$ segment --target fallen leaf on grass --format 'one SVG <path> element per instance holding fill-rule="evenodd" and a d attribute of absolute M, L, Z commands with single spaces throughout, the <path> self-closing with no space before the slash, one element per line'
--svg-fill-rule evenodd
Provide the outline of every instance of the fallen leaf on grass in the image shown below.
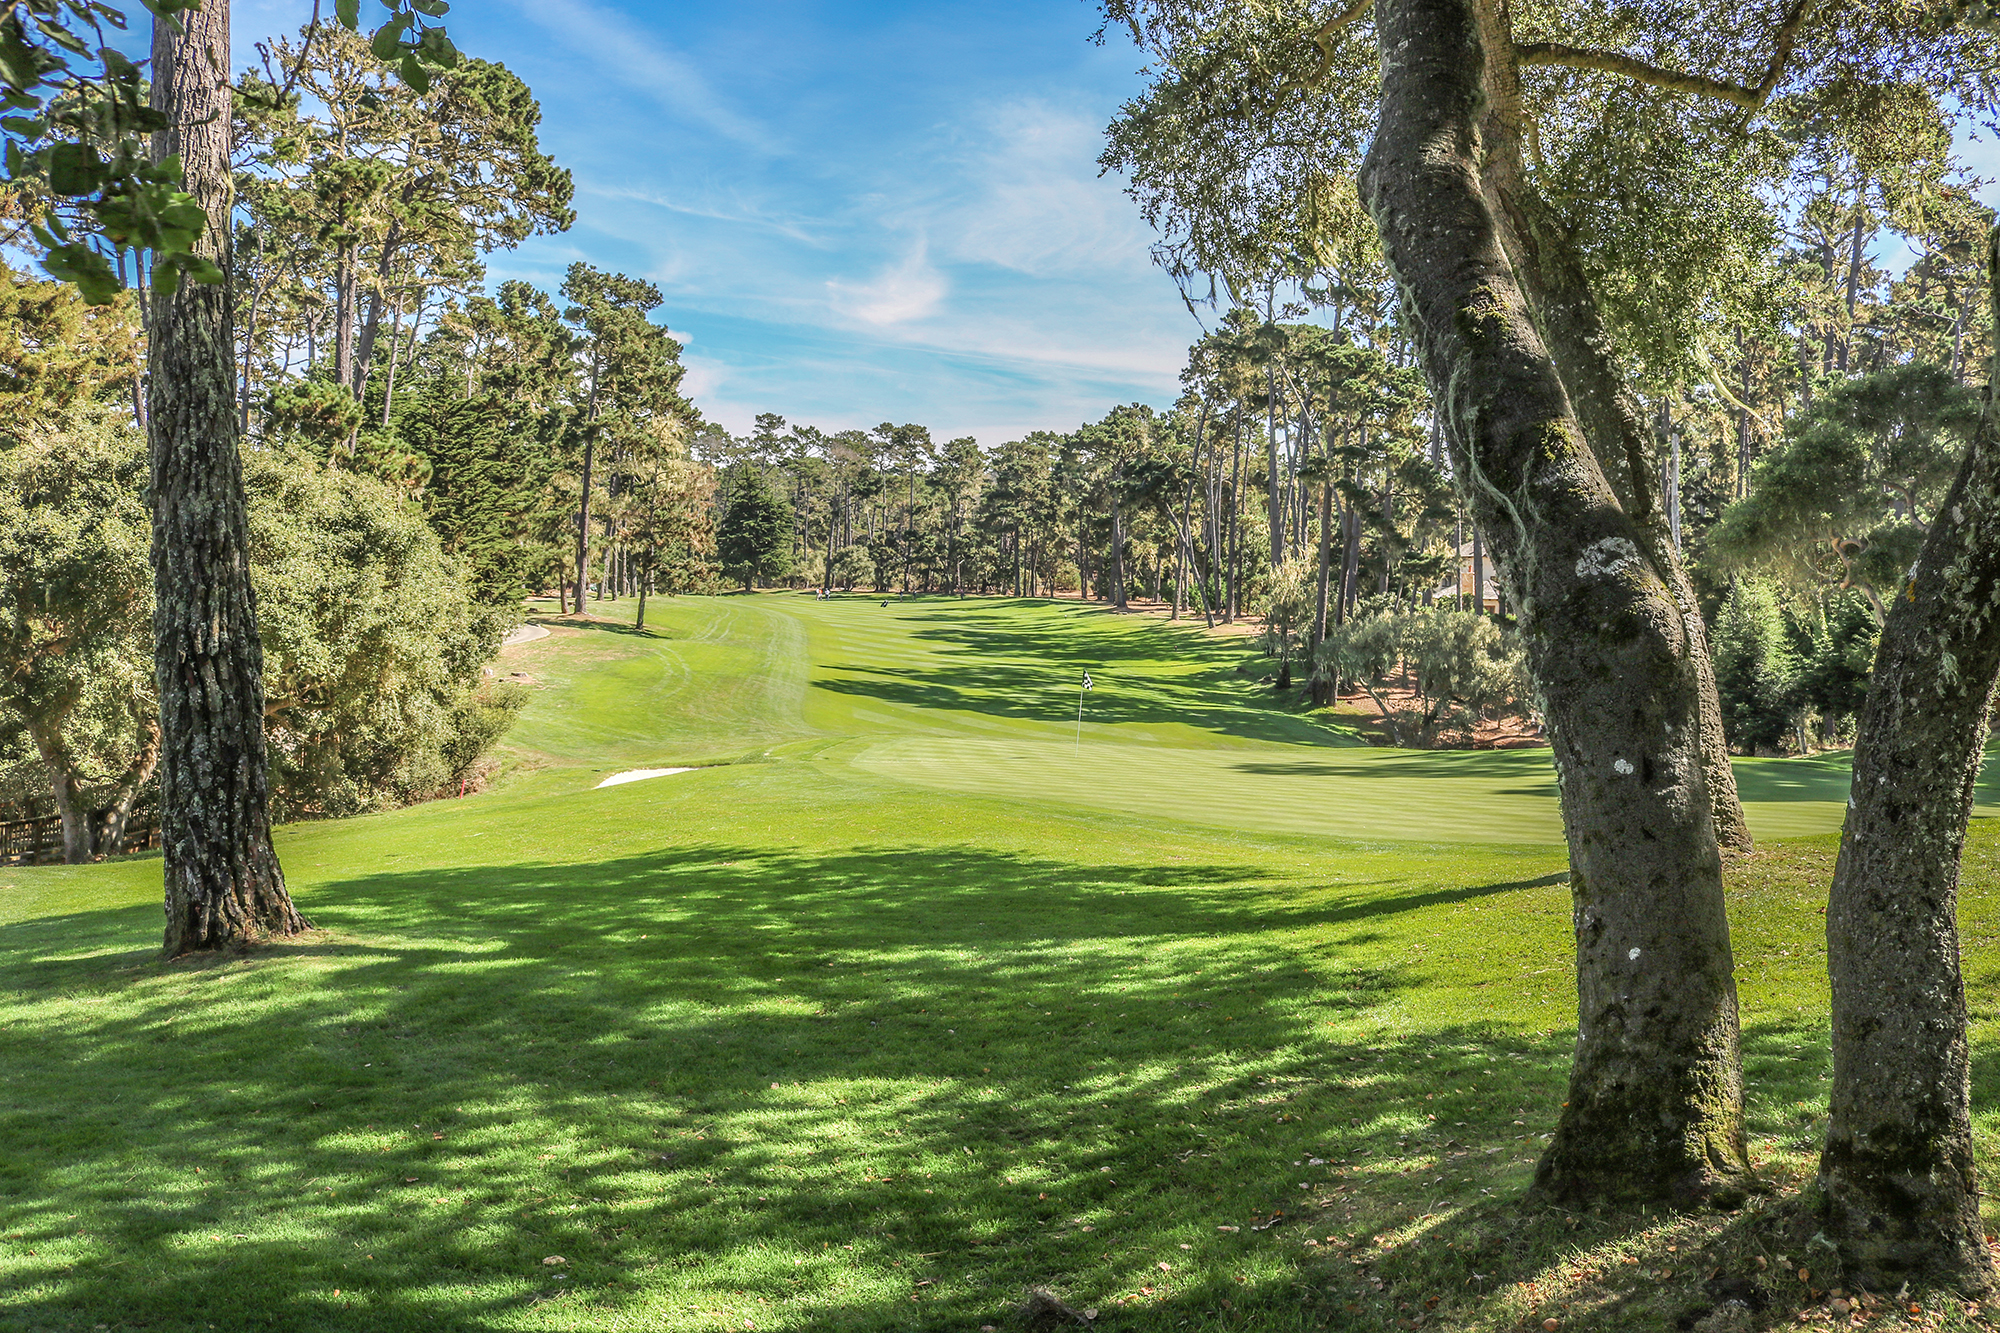
<path fill-rule="evenodd" d="M 567 1260 L 563 1256 L 557 1255 L 551 1255 L 543 1258 L 542 1263 L 546 1265 L 559 1265 L 566 1264 Z"/>
<path fill-rule="evenodd" d="M 1232 1233 L 1240 1232 L 1239 1226 L 1229 1225 L 1218 1225 L 1217 1229 L 1219 1232 Z"/>

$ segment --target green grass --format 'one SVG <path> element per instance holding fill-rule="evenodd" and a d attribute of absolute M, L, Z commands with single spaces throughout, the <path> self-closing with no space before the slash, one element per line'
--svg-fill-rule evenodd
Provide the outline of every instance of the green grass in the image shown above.
<path fill-rule="evenodd" d="M 654 632 L 575 624 L 502 659 L 540 682 L 494 790 L 375 817 L 283 829 L 279 849 L 314 933 L 237 958 L 160 961 L 157 860 L 0 874 L 0 1329 L 1015 1329 L 1023 1290 L 1045 1283 L 1110 1329 L 1381 1329 L 1422 1314 L 1425 1327 L 1663 1328 L 1701 1305 L 1700 1277 L 1752 1263 L 1757 1220 L 1522 1212 L 1516 1202 L 1561 1099 L 1573 1014 L 1568 905 L 1545 756 L 1380 752 L 1255 687 L 1244 644 L 1069 605 L 758 597 L 653 603 Z M 1740 871 L 1731 894 L 1756 1150 L 1780 1182 L 1798 1177 L 1824 1115 L 1826 1003 L 1820 937 L 1830 837 L 1777 843 Z M 1975 828 L 1963 915 L 1981 1107 L 2000 1089 L 1992 1039 L 2000 974 L 1999 838 Z M 1764 761 L 1742 771 L 1759 827 L 1807 826 L 1841 798 L 1839 764 Z M 592 791 L 609 771 L 680 763 L 704 771 Z M 1086 665 L 1096 679 L 1077 744 L 1075 678 Z M 1785 1322 L 1804 1287 L 1765 1278 Z M 1981 1113 L 1988 1161 L 2000 1125 Z"/>

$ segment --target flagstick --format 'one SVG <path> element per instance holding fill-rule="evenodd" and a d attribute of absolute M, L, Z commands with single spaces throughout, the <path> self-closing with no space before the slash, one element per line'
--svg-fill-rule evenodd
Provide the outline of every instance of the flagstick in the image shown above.
<path fill-rule="evenodd" d="M 1077 721 L 1077 733 L 1073 759 L 1080 757 L 1081 716 L 1086 688 L 1080 687 L 1079 696 L 1079 703 Z"/>

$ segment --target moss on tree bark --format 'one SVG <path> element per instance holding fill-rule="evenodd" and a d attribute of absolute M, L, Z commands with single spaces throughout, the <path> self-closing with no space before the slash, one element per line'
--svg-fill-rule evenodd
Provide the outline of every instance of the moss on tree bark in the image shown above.
<path fill-rule="evenodd" d="M 1511 96 L 1513 54 L 1501 11 L 1482 0 L 1379 0 L 1376 9 L 1383 82 L 1378 131 L 1361 174 L 1362 192 L 1410 311 L 1458 474 L 1518 610 L 1554 751 L 1572 870 L 1579 986 L 1579 1029 L 1567 1104 L 1537 1174 L 1537 1189 L 1554 1199 L 1734 1200 L 1746 1183 L 1737 1009 L 1714 811 L 1735 792 L 1717 784 L 1703 636 L 1677 563 L 1643 506 L 1624 497 L 1600 461 L 1613 440 L 1592 437 L 1567 387 L 1608 373 L 1609 357 L 1560 366 L 1535 299 L 1590 300 L 1538 266 L 1537 249 L 1523 242 L 1526 195 L 1509 196 L 1504 158 L 1519 156 L 1503 110 Z"/>
<path fill-rule="evenodd" d="M 248 564 L 247 514 L 238 446 L 231 288 L 227 281 L 212 285 L 183 283 L 170 296 L 155 292 L 149 326 L 147 395 L 153 525 L 155 667 L 160 705 L 160 806 L 165 886 L 165 948 L 170 955 L 238 944 L 266 935 L 295 933 L 306 925 L 289 897 L 269 833 L 262 658 Z M 187 191 L 203 206 L 209 221 L 196 250 L 230 275 L 228 230 L 231 210 L 228 4 L 214 2 L 154 24 L 153 103 L 174 125 L 154 136 L 154 159 L 181 156 Z"/>
<path fill-rule="evenodd" d="M 1827 911 L 1828 964 L 1832 990 L 1833 1075 L 1829 1124 L 1820 1162 L 1816 1206 L 1820 1228 L 1838 1246 L 1852 1281 L 1888 1288 L 1910 1279 L 1946 1282 L 1977 1295 L 1994 1287 L 1994 1271 L 1981 1223 L 1970 1119 L 1967 1019 L 1955 917 L 1961 857 L 2000 659 L 2000 439 L 1990 395 L 1986 413 L 1905 585 L 1892 599 L 1856 741 L 1852 793 Z M 1989 273 L 2000 310 L 2000 236 L 1989 237 Z"/>

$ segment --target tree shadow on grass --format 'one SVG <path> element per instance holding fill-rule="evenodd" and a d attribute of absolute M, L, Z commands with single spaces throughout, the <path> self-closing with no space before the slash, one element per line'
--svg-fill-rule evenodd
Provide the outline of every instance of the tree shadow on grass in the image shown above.
<path fill-rule="evenodd" d="M 961 712 L 1052 723 L 1074 720 L 1076 685 L 1052 682 L 1048 672 L 1023 666 L 959 666 L 933 672 L 903 669 L 892 675 L 873 671 L 867 677 L 815 678 L 811 687 L 836 694 L 873 698 L 917 708 Z M 1263 710 L 1256 702 L 1239 698 L 1219 700 L 1200 688 L 1167 686 L 1148 680 L 1143 693 L 1100 681 L 1090 694 L 1083 721 L 1093 724 L 1185 725 L 1198 730 L 1262 741 L 1319 746 L 1342 746 L 1354 743 L 1283 712 Z"/>
<path fill-rule="evenodd" d="M 537 1327 L 967 1330 L 1000 1324 L 1029 1283 L 1053 1284 L 1107 1328 L 1376 1328 L 1441 1291 L 1462 1303 L 1497 1279 L 1477 1249 L 1434 1271 L 1410 1218 L 1466 1215 L 1497 1234 L 1512 1214 L 1487 1201 L 1517 1192 L 1560 1097 L 1570 1038 L 1462 1024 L 1342 1047 L 1326 1037 L 1421 980 L 1347 955 L 1355 940 L 1300 944 L 1303 926 L 1372 918 L 1545 880 L 1455 890 L 1417 882 L 1345 885 L 1315 900 L 1229 866 L 1091 866 L 960 848 L 868 848 L 822 856 L 713 844 L 590 864 L 433 870 L 366 876 L 318 889 L 303 905 L 327 929 L 238 958 L 158 962 L 156 907 L 85 913 L 0 927 L 0 1013 L 13 1053 L 0 1122 L 0 1326 L 354 1330 Z M 1546 1257 L 1530 1247 L 1508 1261 L 1525 1275 Z M 1352 1247 L 1387 1233 L 1361 1266 Z"/>
<path fill-rule="evenodd" d="M 1057 607 L 1071 613 L 1058 620 L 1022 617 L 1019 602 L 964 604 L 949 600 L 905 606 L 903 619 L 924 621 L 909 634 L 944 657 L 946 665 L 884 670 L 875 665 L 847 664 L 831 668 L 853 674 L 837 678 L 815 677 L 814 687 L 835 693 L 879 698 L 916 707 L 1058 722 L 1066 709 L 1073 712 L 1079 673 L 1088 668 L 1094 677 L 1085 720 L 1100 723 L 1183 724 L 1229 736 L 1319 746 L 1355 743 L 1290 714 L 1278 702 L 1248 692 L 1234 668 L 1246 658 L 1247 641 L 1214 640 L 1190 627 L 1109 616 L 1104 607 Z M 1164 676 L 1157 671 L 1159 662 L 1199 664 L 1200 670 Z M 1124 664 L 1144 668 L 1133 681 L 1122 674 Z"/>

